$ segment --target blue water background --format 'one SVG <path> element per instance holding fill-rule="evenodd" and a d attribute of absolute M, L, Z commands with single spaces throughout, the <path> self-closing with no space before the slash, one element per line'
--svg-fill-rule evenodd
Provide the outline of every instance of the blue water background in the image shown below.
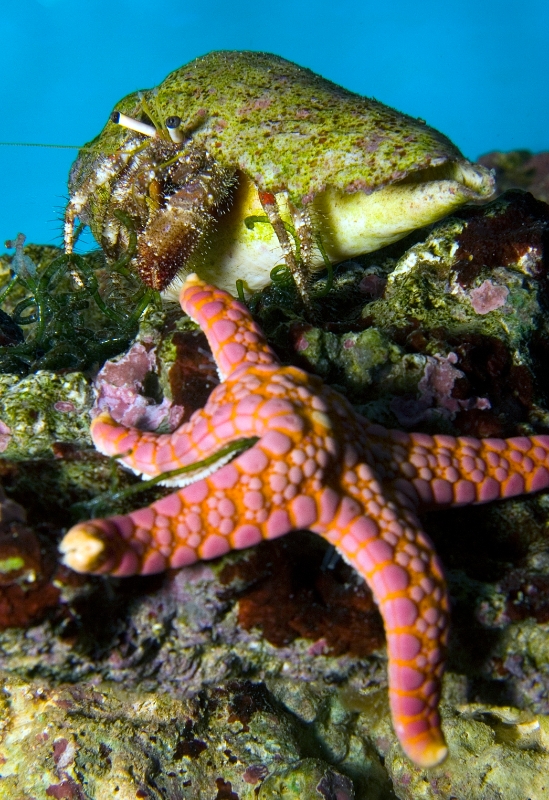
<path fill-rule="evenodd" d="M 549 78 L 548 59 L 549 2 L 540 0 L 518 2 L 420 0 L 341 2 L 221 0 L 193 3 L 187 0 L 38 0 L 4 1 L 0 16 L 0 94 L 2 105 L 0 140 L 81 145 L 98 134 L 117 100 L 131 91 L 157 85 L 166 74 L 190 60 L 213 49 L 245 49 L 269 51 L 295 61 L 356 92 L 368 95 L 425 120 L 448 135 L 472 159 L 492 149 L 549 150 Z M 0 244 L 22 230 L 33 243 L 60 243 L 67 174 L 77 150 L 1 147 Z"/>

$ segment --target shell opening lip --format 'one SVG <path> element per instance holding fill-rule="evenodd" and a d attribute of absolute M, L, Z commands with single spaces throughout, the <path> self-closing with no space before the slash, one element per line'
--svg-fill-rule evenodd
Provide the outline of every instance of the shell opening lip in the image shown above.
<path fill-rule="evenodd" d="M 460 188 L 461 192 L 470 193 L 472 199 L 485 200 L 490 198 L 495 193 L 495 181 L 492 172 L 481 165 L 464 160 L 462 161 L 446 161 L 437 165 L 413 171 L 403 179 L 394 183 L 394 186 L 413 184 L 422 184 L 438 182 L 454 183 Z"/>

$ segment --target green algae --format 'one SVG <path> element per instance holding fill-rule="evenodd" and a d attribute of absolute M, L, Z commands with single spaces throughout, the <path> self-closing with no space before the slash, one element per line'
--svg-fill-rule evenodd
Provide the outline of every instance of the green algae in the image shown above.
<path fill-rule="evenodd" d="M 32 245 L 24 247 L 24 236 L 20 233 L 16 240 L 10 243 L 16 250 L 14 256 L 0 256 L 0 305 L 15 335 L 15 341 L 0 347 L 0 373 L 16 373 L 23 375 L 41 370 L 84 370 L 96 366 L 125 349 L 137 332 L 137 321 L 153 296 L 141 288 L 120 264 L 113 267 L 114 273 L 105 286 L 104 260 L 99 250 L 82 256 L 74 254 L 67 256 L 58 248 Z"/>
<path fill-rule="evenodd" d="M 9 573 L 17 571 L 23 568 L 25 564 L 25 562 L 23 558 L 19 556 L 13 556 L 9 558 L 0 559 L 0 574 L 9 575 Z"/>

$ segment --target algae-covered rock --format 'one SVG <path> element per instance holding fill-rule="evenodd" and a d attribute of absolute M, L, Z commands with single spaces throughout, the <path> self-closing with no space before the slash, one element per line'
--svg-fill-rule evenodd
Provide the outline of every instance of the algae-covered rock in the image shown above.
<path fill-rule="evenodd" d="M 548 343 L 547 308 L 548 271 L 546 245 L 549 228 L 549 207 L 523 192 L 510 192 L 484 208 L 469 208 L 435 225 L 405 248 L 391 247 L 368 257 L 361 272 L 356 269 L 341 269 L 332 298 L 326 299 L 322 325 L 307 325 L 288 319 L 285 336 L 293 343 L 293 358 L 345 392 L 367 417 L 390 427 L 482 436 L 534 432 L 544 419 L 547 393 L 543 365 Z M 268 308 L 259 312 L 265 325 L 271 322 Z M 284 339 L 279 330 L 277 341 Z"/>
<path fill-rule="evenodd" d="M 355 794 L 351 780 L 339 774 L 321 762 L 311 759 L 305 759 L 284 770 L 278 770 L 276 774 L 268 777 L 262 785 L 258 797 L 262 800 L 334 800 L 354 800 Z"/>
<path fill-rule="evenodd" d="M 0 447 L 5 458 L 16 459 L 53 458 L 52 445 L 57 442 L 91 446 L 89 434 L 89 412 L 92 401 L 92 392 L 88 379 L 81 373 L 70 373 L 62 374 L 44 371 L 40 371 L 22 378 L 14 375 L 0 375 L 0 432 L 2 436 Z"/>
<path fill-rule="evenodd" d="M 398 800 L 450 800 L 457 798 L 476 800 L 544 800 L 549 794 L 549 718 L 524 715 L 517 710 L 486 706 L 466 706 L 443 715 L 445 735 L 449 746 L 450 755 L 444 764 L 429 771 L 411 767 L 395 747 L 386 755 L 385 764 L 393 783 Z"/>
<path fill-rule="evenodd" d="M 194 800 L 198 798 L 239 798 L 243 800 L 401 800 L 466 798 L 470 800 L 543 800 L 547 795 L 549 768 L 549 718 L 486 704 L 449 704 L 450 694 L 460 694 L 456 687 L 447 692 L 442 708 L 443 725 L 451 754 L 444 764 L 428 771 L 413 766 L 402 754 L 387 716 L 387 696 L 377 690 L 359 694 L 314 684 L 308 690 L 316 697 L 317 711 L 307 724 L 279 700 L 281 680 L 271 690 L 265 685 L 237 680 L 204 690 L 195 700 L 119 688 L 112 684 L 55 686 L 43 681 L 27 682 L 4 673 L 0 715 L 0 797 L 45 799 L 49 797 L 101 800 L 108 797 Z M 330 748 L 334 728 L 339 729 L 342 747 L 337 758 Z"/>
<path fill-rule="evenodd" d="M 548 208 L 527 195 L 510 193 L 482 210 L 466 211 L 435 226 L 427 238 L 409 249 L 398 261 L 388 276 L 387 285 L 383 299 L 375 300 L 364 308 L 364 315 L 382 327 L 409 325 L 412 318 L 424 333 L 442 328 L 447 337 L 475 333 L 498 337 L 516 350 L 524 346 L 524 339 L 535 327 L 542 310 L 539 297 L 540 281 L 544 277 L 543 242 L 549 222 Z"/>
<path fill-rule="evenodd" d="M 71 686 L 54 688 L 43 683 L 25 683 L 9 675 L 4 677 L 0 717 L 0 796 L 7 798 L 32 797 L 39 800 L 49 797 L 97 800 L 114 797 L 124 800 L 139 798 L 193 798 L 236 797 L 253 800 L 257 797 L 255 787 L 265 777 L 298 761 L 300 750 L 297 726 L 290 716 L 278 707 L 264 687 L 239 682 L 208 693 L 193 701 L 178 700 L 157 694 L 133 693 L 111 687 Z"/>

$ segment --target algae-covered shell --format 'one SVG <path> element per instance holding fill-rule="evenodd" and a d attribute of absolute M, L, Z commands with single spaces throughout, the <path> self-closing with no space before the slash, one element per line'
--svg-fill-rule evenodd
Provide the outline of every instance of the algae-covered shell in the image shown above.
<path fill-rule="evenodd" d="M 208 248 L 198 246 L 179 261 L 187 261 L 185 267 L 234 290 L 234 276 L 246 279 L 252 289 L 267 283 L 269 270 L 288 255 L 271 226 L 243 224 L 246 217 L 266 214 L 260 193 L 275 195 L 281 218 L 299 228 L 295 217 L 302 211 L 317 243 L 319 234 L 326 253 L 332 262 L 377 249 L 442 216 L 464 202 L 491 196 L 494 182 L 489 171 L 466 160 L 449 139 L 420 120 L 412 118 L 373 100 L 353 93 L 289 61 L 266 53 L 221 51 L 198 58 L 170 74 L 156 89 L 130 94 L 116 105 L 117 111 L 152 125 L 167 139 L 165 120 L 179 116 L 185 135 L 194 147 L 205 150 L 233 179 L 230 197 L 221 198 L 222 211 L 209 224 Z M 114 208 L 123 208 L 122 177 L 111 172 L 105 181 L 95 181 L 91 193 L 85 188 L 91 174 L 102 172 L 106 157 L 114 157 L 134 134 L 109 121 L 103 131 L 80 155 L 72 169 L 69 189 L 97 238 L 114 258 L 126 242 L 112 216 Z M 324 264 L 320 250 L 313 248 L 309 260 L 313 269 Z M 139 234 L 150 224 L 148 219 L 142 222 Z M 160 199 L 160 206 L 170 203 L 166 195 Z"/>

